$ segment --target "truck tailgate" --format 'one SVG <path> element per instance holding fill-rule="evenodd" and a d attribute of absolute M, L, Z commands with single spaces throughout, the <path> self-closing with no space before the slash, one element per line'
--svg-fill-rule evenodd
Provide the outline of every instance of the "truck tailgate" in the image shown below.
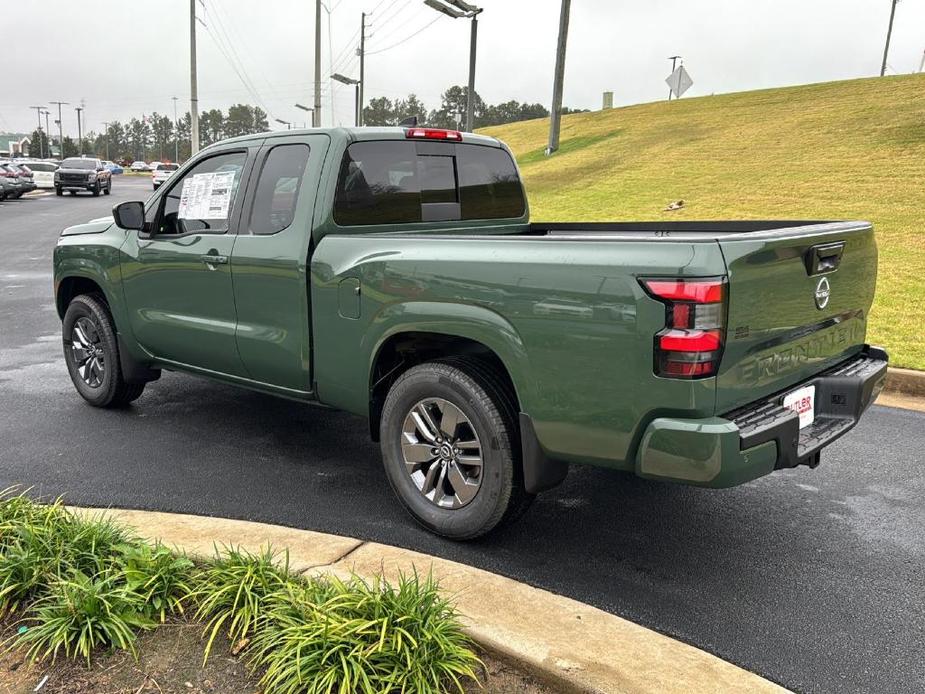
<path fill-rule="evenodd" d="M 877 267 L 877 253 L 872 226 L 865 222 L 834 222 L 718 237 L 727 267 L 729 286 L 726 342 L 717 379 L 717 412 L 722 413 L 785 390 L 859 352 L 865 342 L 867 318 L 875 290 Z"/>

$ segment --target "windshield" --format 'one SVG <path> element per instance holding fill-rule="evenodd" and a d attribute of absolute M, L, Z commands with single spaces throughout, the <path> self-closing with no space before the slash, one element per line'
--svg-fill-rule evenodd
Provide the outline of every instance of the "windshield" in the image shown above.
<path fill-rule="evenodd" d="M 95 170 L 97 167 L 97 160 L 75 158 L 73 159 L 66 159 L 60 164 L 61 168 L 79 169 L 90 170 Z"/>

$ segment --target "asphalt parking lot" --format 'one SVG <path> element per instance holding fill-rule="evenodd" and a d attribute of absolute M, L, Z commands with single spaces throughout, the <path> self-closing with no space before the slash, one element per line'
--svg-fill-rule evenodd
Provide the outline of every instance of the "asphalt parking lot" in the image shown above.
<path fill-rule="evenodd" d="M 798 691 L 925 692 L 925 414 L 875 406 L 858 428 L 825 452 L 821 468 L 784 471 L 733 490 L 713 491 L 658 484 L 590 468 L 574 469 L 561 487 L 542 496 L 519 524 L 479 542 L 453 545 L 416 528 L 394 501 L 381 469 L 378 447 L 368 441 L 365 422 L 354 417 L 165 372 L 128 411 L 110 412 L 91 409 L 74 393 L 61 357 L 59 326 L 52 299 L 51 252 L 62 227 L 106 215 L 115 202 L 149 196 L 150 181 L 115 176 L 111 198 L 42 196 L 0 204 L 0 487 L 24 484 L 43 496 L 64 495 L 69 502 L 228 516 L 343 534 L 413 548 L 482 567 L 598 606 L 705 649 Z M 621 657 L 620 644 L 614 644 L 613 658 Z"/>

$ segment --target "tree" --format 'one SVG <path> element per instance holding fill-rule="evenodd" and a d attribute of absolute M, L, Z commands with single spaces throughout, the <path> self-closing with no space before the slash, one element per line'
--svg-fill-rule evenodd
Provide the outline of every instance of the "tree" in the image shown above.
<path fill-rule="evenodd" d="M 174 127 L 171 118 L 165 115 L 160 115 L 155 112 L 150 116 L 149 121 L 152 133 L 154 150 L 157 154 L 158 160 L 163 160 L 172 156 L 173 152 L 170 146 Z"/>
<path fill-rule="evenodd" d="M 224 135 L 224 115 L 220 109 L 212 109 L 211 110 L 202 112 L 199 119 L 200 139 L 203 147 L 210 145 L 223 139 Z"/>
<path fill-rule="evenodd" d="M 30 143 L 29 150 L 30 156 L 35 157 L 43 156 L 47 157 L 51 156 L 49 147 L 50 143 L 45 131 L 36 129 L 30 137 Z"/>
<path fill-rule="evenodd" d="M 445 128 L 454 128 L 467 126 L 464 122 L 467 109 L 468 93 L 468 87 L 457 85 L 451 87 L 444 92 L 441 98 L 441 105 L 439 109 L 430 112 L 427 121 L 429 125 Z M 486 105 L 477 92 L 473 95 L 475 100 L 473 116 L 477 128 L 485 115 Z"/>
<path fill-rule="evenodd" d="M 187 111 L 178 121 L 175 133 L 175 137 L 179 142 L 177 147 L 179 154 L 179 161 L 184 161 L 190 157 L 191 153 L 191 145 L 190 141 L 191 129 L 191 114 Z"/>
<path fill-rule="evenodd" d="M 131 150 L 131 154 L 130 158 L 138 160 L 147 160 L 147 154 L 151 141 L 151 129 L 146 119 L 141 119 L 133 118 L 129 121 L 128 130 L 129 146 Z"/>
<path fill-rule="evenodd" d="M 395 106 L 389 98 L 385 97 L 372 98 L 363 109 L 363 124 L 371 126 L 382 126 L 393 125 L 395 122 Z"/>
<path fill-rule="evenodd" d="M 78 148 L 76 142 L 69 136 L 64 136 L 62 143 L 62 158 L 74 157 L 78 156 Z"/>
<path fill-rule="evenodd" d="M 427 117 L 427 108 L 418 98 L 413 92 L 404 100 L 396 100 L 393 111 L 396 124 L 407 118 L 414 116 L 418 118 L 419 122 L 423 123 Z"/>
<path fill-rule="evenodd" d="M 270 130 L 267 113 L 259 107 L 254 107 L 253 129 L 253 133 L 265 132 Z"/>

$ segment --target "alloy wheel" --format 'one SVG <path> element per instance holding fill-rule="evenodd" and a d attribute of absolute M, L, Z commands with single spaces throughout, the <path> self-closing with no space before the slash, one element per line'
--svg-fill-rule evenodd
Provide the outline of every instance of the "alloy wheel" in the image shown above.
<path fill-rule="evenodd" d="M 91 388 L 97 388 L 101 386 L 105 376 L 106 360 L 100 332 L 92 320 L 85 316 L 75 320 L 71 335 L 71 354 L 77 371 L 82 380 Z"/>
<path fill-rule="evenodd" d="M 443 398 L 428 398 L 414 405 L 404 420 L 401 445 L 406 470 L 420 493 L 432 503 L 442 508 L 455 509 L 463 507 L 473 500 L 481 487 L 483 463 L 480 441 L 471 422 L 457 406 Z"/>

